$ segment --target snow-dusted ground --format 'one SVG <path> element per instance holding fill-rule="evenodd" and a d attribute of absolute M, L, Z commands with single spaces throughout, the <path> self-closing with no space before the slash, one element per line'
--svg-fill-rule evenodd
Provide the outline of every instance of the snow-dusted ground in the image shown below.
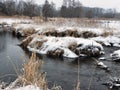
<path fill-rule="evenodd" d="M 100 36 L 98 37 L 91 38 L 91 39 L 103 44 L 103 45 L 107 46 L 113 46 L 120 47 L 120 38 L 115 36 L 111 36 L 105 37 Z M 111 44 L 112 44 L 113 45 L 111 45 Z"/>
<path fill-rule="evenodd" d="M 34 85 L 27 85 L 27 86 L 15 88 L 13 89 L 11 89 L 8 87 L 4 89 L 0 89 L 1 90 L 43 90 L 38 87 Z"/>
<path fill-rule="evenodd" d="M 41 90 L 39 87 L 31 85 L 27 85 L 29 86 L 21 87 L 13 90 Z"/>
<path fill-rule="evenodd" d="M 33 21 L 29 19 L 23 19 L 11 18 L 0 18 L 0 24 L 5 23 L 9 25 L 15 24 L 16 22 L 16 24 L 25 23 L 32 23 Z"/>

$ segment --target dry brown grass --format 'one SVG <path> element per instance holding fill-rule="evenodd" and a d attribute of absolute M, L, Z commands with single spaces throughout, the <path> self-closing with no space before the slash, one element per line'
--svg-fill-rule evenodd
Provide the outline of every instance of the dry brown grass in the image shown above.
<path fill-rule="evenodd" d="M 41 47 L 43 43 L 47 41 L 48 40 L 42 40 L 40 41 L 36 41 L 33 46 L 33 48 L 39 49 Z"/>
<path fill-rule="evenodd" d="M 80 35 L 80 36 L 85 38 L 96 37 L 98 35 L 96 33 L 89 31 L 82 31 Z"/>
<path fill-rule="evenodd" d="M 70 49 L 70 50 L 76 53 L 77 48 L 76 50 L 77 46 L 77 42 L 75 42 L 71 44 L 67 47 Z"/>
<path fill-rule="evenodd" d="M 25 83 L 35 83 L 36 81 L 37 76 L 38 68 L 39 63 L 37 59 L 36 61 L 36 56 L 33 52 L 32 55 L 28 61 L 24 63 L 23 67 L 24 69 L 24 78 L 25 78 L 27 82 Z"/>
<path fill-rule="evenodd" d="M 101 35 L 101 36 L 106 37 L 112 35 L 114 34 L 112 33 L 114 32 L 110 31 L 105 30 Z"/>
<path fill-rule="evenodd" d="M 46 40 L 48 39 L 44 38 L 44 36 L 38 36 L 40 35 L 36 36 L 35 40 L 36 39 L 36 38 L 40 40 L 36 40 L 33 42 L 29 44 L 31 48 L 40 49 L 40 48 L 44 42 L 48 41 Z"/>
<path fill-rule="evenodd" d="M 42 35 L 51 36 L 57 36 L 57 32 L 55 28 L 53 27 L 48 27 L 50 28 L 46 28 L 42 31 L 44 32 L 41 32 Z"/>
<path fill-rule="evenodd" d="M 24 47 L 23 48 L 27 47 L 27 46 L 32 40 L 34 36 L 35 35 L 30 35 L 32 36 L 29 36 L 23 40 L 22 41 L 20 44 L 20 46 Z"/>
<path fill-rule="evenodd" d="M 72 29 L 74 30 L 69 29 L 64 32 L 66 36 L 77 36 L 78 33 L 77 30 Z"/>
<path fill-rule="evenodd" d="M 39 66 L 41 69 L 43 67 L 43 63 L 44 63 L 42 60 L 38 60 L 35 53 L 32 53 L 32 54 L 29 60 L 26 61 L 23 65 L 23 75 L 21 75 L 18 77 L 19 81 L 20 84 L 21 82 L 22 86 L 31 85 L 36 85 L 42 90 L 48 90 L 46 78 L 46 73 L 44 72 L 39 72 L 38 68 L 39 70 Z"/>
<path fill-rule="evenodd" d="M 28 36 L 34 34 L 35 33 L 35 29 L 32 27 L 27 28 L 23 29 L 23 32 L 24 36 Z"/>

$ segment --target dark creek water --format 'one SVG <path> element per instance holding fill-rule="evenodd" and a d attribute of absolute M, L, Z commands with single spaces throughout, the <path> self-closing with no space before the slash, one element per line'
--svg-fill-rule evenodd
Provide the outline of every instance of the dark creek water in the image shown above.
<path fill-rule="evenodd" d="M 15 80 L 17 76 L 15 67 L 17 67 L 17 71 L 21 70 L 23 61 L 24 59 L 28 59 L 28 57 L 29 53 L 24 51 L 23 49 L 16 45 L 21 42 L 20 41 L 20 40 L 14 37 L 8 32 L 0 32 L 0 82 L 4 82 L 2 81 L 9 83 L 14 80 Z M 51 86 L 55 83 L 58 85 L 62 86 L 63 90 L 74 90 L 75 84 L 76 86 L 77 76 L 77 62 L 79 61 L 75 60 L 69 59 L 49 58 L 45 56 L 41 56 L 39 55 L 41 59 L 45 61 L 44 70 L 45 71 L 47 72 L 47 78 L 49 87 L 53 87 Z M 89 90 L 107 90 L 106 86 L 103 86 L 102 83 L 109 79 L 110 76 L 120 76 L 120 63 L 117 63 L 109 61 L 103 61 L 111 70 L 111 72 L 106 72 L 105 70 L 98 68 L 96 68 L 94 60 L 91 58 L 84 59 L 84 58 L 80 60 L 80 82 L 81 80 L 80 87 L 81 85 L 81 90 L 88 90 L 89 87 Z M 106 57 L 110 53 L 119 48 L 113 48 L 105 47 Z"/>

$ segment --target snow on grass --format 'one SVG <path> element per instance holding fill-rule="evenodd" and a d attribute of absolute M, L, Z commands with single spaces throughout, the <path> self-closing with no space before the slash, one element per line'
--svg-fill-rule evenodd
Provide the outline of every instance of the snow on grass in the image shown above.
<path fill-rule="evenodd" d="M 68 48 L 69 45 L 75 42 L 74 39 L 73 39 L 69 37 L 63 38 L 49 37 L 45 37 L 43 38 L 48 40 L 47 41 L 43 43 L 41 47 L 39 47 L 39 52 L 36 48 L 36 51 L 34 47 L 33 48 L 29 47 L 36 41 L 39 41 L 39 38 L 34 38 L 30 43 L 28 47 L 28 48 L 30 51 L 34 50 L 39 53 L 42 54 L 47 54 L 48 51 L 53 51 L 57 49 L 65 50 L 64 51 L 63 57 L 64 55 L 64 57 L 75 58 L 78 56 L 70 50 Z"/>
<path fill-rule="evenodd" d="M 28 19 L 23 19 L 11 18 L 0 18 L 0 23 L 6 22 L 8 25 L 12 25 L 14 23 L 31 23 L 32 21 Z"/>
<path fill-rule="evenodd" d="M 101 43 L 106 46 L 111 46 L 112 43 L 112 46 L 120 47 L 120 38 L 118 37 L 112 36 L 104 37 L 98 36 L 100 37 L 95 37 L 91 39 Z"/>
<path fill-rule="evenodd" d="M 120 59 L 120 50 L 117 50 L 113 52 L 110 56 L 113 58 Z"/>
<path fill-rule="evenodd" d="M 64 51 L 63 57 L 74 58 L 78 57 L 78 55 L 77 55 L 72 51 L 69 49 L 69 46 L 75 43 L 79 46 L 80 45 L 81 45 L 79 49 L 81 49 L 81 50 L 86 48 L 89 47 L 96 47 L 100 49 L 102 52 L 103 48 L 101 45 L 101 44 L 98 43 L 93 40 L 85 39 L 81 38 L 67 37 L 45 37 L 43 38 L 47 39 L 42 45 L 41 47 L 37 47 L 37 49 L 33 47 L 30 47 L 35 45 L 33 45 L 35 41 L 39 41 L 39 38 L 35 38 L 29 43 L 28 48 L 30 51 L 35 51 L 41 54 L 47 54 L 48 51 L 53 51 L 57 49 L 65 50 Z"/>
<path fill-rule="evenodd" d="M 66 19 L 64 20 L 63 18 L 62 22 L 60 19 L 54 20 L 56 21 L 47 22 L 43 22 L 39 24 L 35 23 L 34 20 L 30 19 L 32 20 L 28 19 L 10 18 L 0 18 L 0 22 L 1 24 L 6 22 L 6 23 L 11 25 L 15 23 L 17 24 L 13 25 L 14 29 L 15 27 L 16 33 L 17 31 L 22 32 L 23 29 L 27 28 L 32 27 L 40 34 L 42 33 L 50 30 L 53 29 L 53 31 L 57 31 L 58 33 L 68 31 L 66 30 L 77 31 L 78 34 L 79 32 L 79 34 L 83 32 L 88 31 L 92 32 L 99 36 L 100 35 L 104 34 L 105 31 L 110 32 L 111 32 L 115 35 L 119 35 L 120 31 L 120 21 L 114 20 L 90 20 L 82 19 L 82 21 L 74 19 Z M 59 24 L 63 23 L 62 24 L 62 25 Z M 96 25 L 97 23 L 97 27 Z M 23 33 L 22 35 L 24 35 Z M 91 25 L 88 25 L 89 24 Z"/>
<path fill-rule="evenodd" d="M 120 30 L 119 32 L 118 27 L 117 29 L 115 28 L 109 28 L 111 29 L 105 28 L 101 28 L 93 27 L 95 28 L 91 27 L 93 28 L 89 27 L 84 28 L 86 27 L 71 27 L 65 26 L 59 27 L 52 25 L 51 26 L 49 25 L 41 24 L 43 25 L 33 24 L 28 24 L 30 25 L 26 24 L 18 24 L 15 26 L 14 27 L 18 33 L 19 29 L 22 33 L 22 29 L 23 30 L 26 28 L 33 27 L 36 31 L 38 34 L 43 34 L 47 32 L 55 33 L 55 32 L 59 33 L 63 32 L 65 35 L 66 31 L 69 31 L 74 32 L 75 31 L 78 35 L 82 35 L 82 33 L 84 33 L 86 31 L 90 32 L 97 35 L 98 36 L 103 35 L 104 37 L 105 32 L 107 32 L 107 36 L 109 36 L 109 34 L 111 34 L 118 35 L 118 31 L 120 34 Z"/>

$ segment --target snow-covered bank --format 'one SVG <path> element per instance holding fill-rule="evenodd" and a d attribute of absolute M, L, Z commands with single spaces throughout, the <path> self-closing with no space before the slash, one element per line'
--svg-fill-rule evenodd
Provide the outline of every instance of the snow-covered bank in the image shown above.
<path fill-rule="evenodd" d="M 110 56 L 111 57 L 113 61 L 119 61 L 120 63 L 120 50 L 117 50 L 113 52 Z"/>
<path fill-rule="evenodd" d="M 91 38 L 91 39 L 96 41 L 106 46 L 113 46 L 120 47 L 120 38 L 115 36 L 111 36 L 105 37 L 100 36 L 98 37 Z"/>
<path fill-rule="evenodd" d="M 30 41 L 29 40 L 28 42 L 29 38 L 27 38 L 24 40 L 23 41 L 21 44 L 22 45 L 24 45 L 24 43 L 26 44 L 28 49 L 31 51 L 36 51 L 37 53 L 44 54 L 49 54 L 47 55 L 51 54 L 48 52 L 52 52 L 52 55 L 55 56 L 61 56 L 71 58 L 77 58 L 79 54 L 80 51 L 80 54 L 84 54 L 88 56 L 90 55 L 93 56 L 100 55 L 102 54 L 104 49 L 103 49 L 102 45 L 98 43 L 93 40 L 85 39 L 81 38 L 67 37 L 50 37 L 49 35 L 49 37 L 37 35 L 35 37 L 34 35 Z"/>

